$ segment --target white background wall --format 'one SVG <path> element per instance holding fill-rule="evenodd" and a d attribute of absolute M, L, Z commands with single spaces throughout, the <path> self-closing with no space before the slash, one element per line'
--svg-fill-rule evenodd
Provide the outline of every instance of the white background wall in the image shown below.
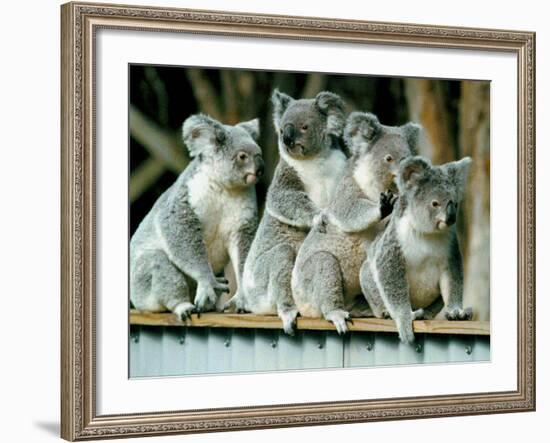
<path fill-rule="evenodd" d="M 0 181 L 2 212 L 0 219 L 0 256 L 2 267 L 2 298 L 6 303 L 0 318 L 0 380 L 1 434 L 3 441 L 54 441 L 59 433 L 59 241 L 59 104 L 60 98 L 59 64 L 59 1 L 55 0 L 5 2 L 2 9 L 0 87 L 0 137 L 1 142 Z M 545 295 L 549 288 L 547 271 L 550 255 L 544 247 L 549 245 L 549 233 L 543 229 L 550 221 L 550 201 L 544 191 L 550 189 L 550 176 L 543 168 L 550 163 L 549 132 L 545 123 L 549 118 L 549 52 L 550 34 L 544 2 L 527 0 L 512 3 L 463 0 L 458 2 L 391 0 L 377 3 L 348 0 L 321 3 L 291 0 L 265 0 L 261 2 L 210 0 L 129 0 L 136 4 L 153 4 L 165 6 L 362 19 L 370 20 L 530 30 L 537 32 L 537 144 L 538 234 L 537 335 L 538 411 L 534 413 L 422 420 L 187 436 L 185 440 L 191 442 L 239 442 L 297 440 L 325 441 L 363 439 L 374 441 L 405 439 L 409 442 L 445 441 L 450 442 L 478 441 L 485 439 L 502 442 L 515 441 L 547 441 L 548 418 L 550 414 L 549 381 L 550 361 L 545 340 L 550 337 L 550 326 L 543 313 L 550 311 L 550 302 Z M 140 441 L 176 441 L 182 436 L 158 438 Z"/>

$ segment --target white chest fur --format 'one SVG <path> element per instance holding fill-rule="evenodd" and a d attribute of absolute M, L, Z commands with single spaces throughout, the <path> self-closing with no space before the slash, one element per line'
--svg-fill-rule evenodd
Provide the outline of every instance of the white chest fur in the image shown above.
<path fill-rule="evenodd" d="M 214 180 L 206 173 L 200 170 L 188 181 L 189 199 L 190 204 L 200 221 L 203 232 L 203 237 L 211 265 L 215 273 L 220 273 L 229 260 L 228 252 L 232 235 L 247 221 L 254 217 L 256 213 L 256 204 L 255 191 L 253 187 L 239 191 L 229 191 Z"/>
<path fill-rule="evenodd" d="M 378 201 L 380 194 L 384 190 L 380 184 L 380 180 L 373 176 L 372 169 L 372 158 L 371 154 L 368 154 L 357 161 L 353 174 L 354 179 L 364 194 L 373 201 Z"/>
<path fill-rule="evenodd" d="M 317 207 L 322 209 L 327 207 L 331 199 L 336 186 L 338 182 L 341 178 L 346 165 L 346 158 L 343 152 L 339 150 L 331 150 L 328 156 L 316 158 L 309 160 L 297 160 L 285 155 L 285 159 L 289 165 L 293 167 L 297 172 L 304 185 L 305 190 L 309 197 Z"/>
<path fill-rule="evenodd" d="M 399 222 L 397 226 L 397 233 L 402 252 L 406 263 L 406 269 L 411 303 L 414 309 L 426 307 L 432 303 L 440 294 L 440 278 L 447 268 L 448 248 L 448 240 L 446 235 L 427 236 L 413 229 L 409 216 L 405 215 Z"/>

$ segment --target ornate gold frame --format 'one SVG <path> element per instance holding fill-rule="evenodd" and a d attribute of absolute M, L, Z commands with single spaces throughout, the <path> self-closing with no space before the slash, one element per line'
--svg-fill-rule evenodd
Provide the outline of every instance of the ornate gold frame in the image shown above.
<path fill-rule="evenodd" d="M 359 422 L 412 418 L 451 416 L 535 410 L 535 34 L 531 32 L 509 31 L 297 17 L 80 3 L 62 5 L 62 57 L 61 61 L 62 83 L 62 232 L 61 435 L 68 440 L 199 432 Z M 245 36 L 418 46 L 434 48 L 460 48 L 513 52 L 518 59 L 518 382 L 516 391 L 443 396 L 269 406 L 98 416 L 95 409 L 95 217 L 94 114 L 94 34 L 100 28 L 215 34 L 231 36 Z"/>

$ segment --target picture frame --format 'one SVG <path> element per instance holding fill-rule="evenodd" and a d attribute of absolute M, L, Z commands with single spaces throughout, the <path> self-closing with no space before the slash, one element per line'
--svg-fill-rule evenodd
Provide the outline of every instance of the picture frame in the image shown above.
<path fill-rule="evenodd" d="M 62 39 L 61 43 L 62 105 L 61 245 L 62 283 L 61 317 L 61 436 L 70 441 L 100 438 L 157 435 L 362 422 L 402 419 L 530 411 L 535 410 L 535 58 L 535 35 L 531 32 L 372 22 L 335 19 L 282 16 L 71 2 L 61 7 Z M 96 34 L 101 28 L 129 32 L 178 33 L 192 35 L 213 35 L 225 38 L 248 37 L 338 44 L 349 43 L 432 49 L 461 49 L 513 54 L 517 61 L 517 390 L 371 399 L 312 402 L 291 402 L 284 404 L 155 411 L 135 413 L 130 410 L 115 414 L 98 414 L 96 353 L 97 341 L 97 235 L 96 216 L 98 208 L 96 188 L 101 177 L 97 170 L 96 143 Z"/>

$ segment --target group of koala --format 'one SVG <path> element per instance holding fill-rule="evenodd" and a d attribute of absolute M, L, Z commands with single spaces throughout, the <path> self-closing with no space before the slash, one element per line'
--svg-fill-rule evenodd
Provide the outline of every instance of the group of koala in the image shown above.
<path fill-rule="evenodd" d="M 323 317 L 333 323 L 340 334 L 345 333 L 352 317 L 392 318 L 396 323 L 401 341 L 414 342 L 412 320 L 433 317 L 443 310 L 448 320 L 472 319 L 472 310 L 462 307 L 463 270 L 461 254 L 454 225 L 471 161 L 470 157 L 436 167 L 415 152 L 421 127 L 413 122 L 397 127 L 385 126 L 371 113 L 353 112 L 346 118 L 343 99 L 332 92 L 322 92 L 312 99 L 295 99 L 275 89 L 272 97 L 274 125 L 277 132 L 280 158 L 267 193 L 265 210 L 259 225 L 255 186 L 264 170 L 261 150 L 256 142 L 259 136 L 259 119 L 228 126 L 202 114 L 192 115 L 183 123 L 183 139 L 193 160 L 173 185 L 161 195 L 139 226 L 130 242 L 130 299 L 137 309 L 149 311 L 171 311 L 185 319 L 193 312 L 213 310 L 220 294 L 228 291 L 228 281 L 220 275 L 230 259 L 236 274 L 237 290 L 223 310 L 280 316 L 285 333 L 293 334 L 298 314 L 308 317 Z"/>

